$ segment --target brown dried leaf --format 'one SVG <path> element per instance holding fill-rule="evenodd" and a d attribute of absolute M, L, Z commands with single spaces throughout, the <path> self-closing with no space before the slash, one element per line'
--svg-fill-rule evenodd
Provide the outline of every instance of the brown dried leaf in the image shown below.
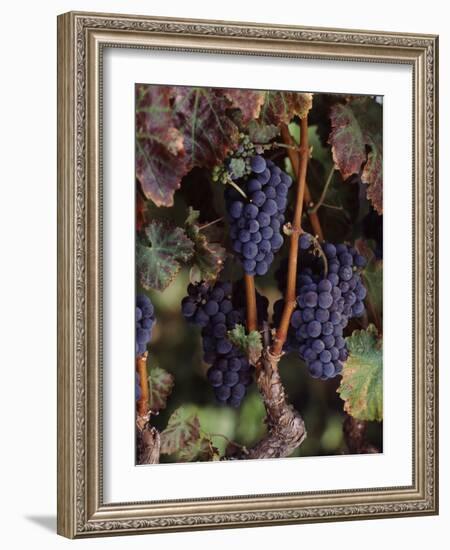
<path fill-rule="evenodd" d="M 334 104 L 331 109 L 330 114 L 332 129 L 329 138 L 329 142 L 332 147 L 333 160 L 338 167 L 344 180 L 355 173 L 359 173 L 362 165 L 366 160 L 365 140 L 361 129 L 350 105 Z"/>
<path fill-rule="evenodd" d="M 232 107 L 240 109 L 242 116 L 242 124 L 248 124 L 252 119 L 256 119 L 259 117 L 260 111 L 265 99 L 265 92 L 263 91 L 236 89 L 224 89 L 223 92 L 230 102 Z"/>
<path fill-rule="evenodd" d="M 260 120 L 267 124 L 272 124 L 277 126 L 281 123 L 288 124 L 296 115 L 303 119 L 307 115 L 312 106 L 312 102 L 313 94 L 309 93 L 286 92 L 276 91 L 267 91 L 264 104 L 261 109 Z"/>
<path fill-rule="evenodd" d="M 364 183 L 368 185 L 367 190 L 367 197 L 371 202 L 377 213 L 381 215 L 383 212 L 383 190 L 382 167 L 382 153 L 381 144 L 368 136 L 367 142 L 371 149 L 368 155 L 367 161 L 364 167 L 361 179 Z"/>

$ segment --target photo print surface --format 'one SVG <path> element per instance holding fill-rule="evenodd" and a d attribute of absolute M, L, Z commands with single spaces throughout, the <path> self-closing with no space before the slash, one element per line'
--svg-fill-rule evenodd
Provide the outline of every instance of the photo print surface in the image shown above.
<path fill-rule="evenodd" d="M 383 451 L 383 194 L 382 171 L 383 99 L 379 96 L 138 84 L 135 88 L 136 282 L 136 348 L 135 353 L 136 431 L 136 464 L 234 460 L 378 453 Z"/>

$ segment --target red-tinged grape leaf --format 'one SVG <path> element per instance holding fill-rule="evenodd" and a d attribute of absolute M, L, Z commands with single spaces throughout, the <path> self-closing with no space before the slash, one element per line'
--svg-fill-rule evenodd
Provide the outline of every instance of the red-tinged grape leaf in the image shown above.
<path fill-rule="evenodd" d="M 171 393 L 174 386 L 174 377 L 165 370 L 159 367 L 153 367 L 148 370 L 149 394 L 149 408 L 154 414 L 166 408 L 168 398 Z"/>
<path fill-rule="evenodd" d="M 252 119 L 256 119 L 259 117 L 260 111 L 265 99 L 265 92 L 263 91 L 236 89 L 224 89 L 223 92 L 230 102 L 232 107 L 240 109 L 242 116 L 242 122 L 244 125 L 249 123 Z"/>
<path fill-rule="evenodd" d="M 176 126 L 172 111 L 171 103 L 172 87 L 151 85 L 137 85 L 136 90 L 136 175 L 146 197 L 150 199 L 158 206 L 172 206 L 174 193 L 179 188 L 181 179 L 189 171 L 188 158 L 185 152 L 183 135 Z"/>
<path fill-rule="evenodd" d="M 308 113 L 312 106 L 313 94 L 309 93 L 286 92 L 278 91 L 267 91 L 265 101 L 262 107 L 259 120 L 264 123 L 277 126 L 281 123 L 288 124 L 296 115 L 300 118 L 304 118 Z"/>
<path fill-rule="evenodd" d="M 362 165 L 366 160 L 365 138 L 358 122 L 352 109 L 349 105 L 336 104 L 331 107 L 330 114 L 332 128 L 329 138 L 329 142 L 332 148 L 333 159 L 336 165 L 339 169 L 344 180 L 353 174 L 359 173 Z"/>
<path fill-rule="evenodd" d="M 372 96 L 350 97 L 347 104 L 335 104 L 330 108 L 331 130 L 329 141 L 332 147 L 333 160 L 339 169 L 344 180 L 348 178 L 353 174 L 359 174 L 362 167 L 361 180 L 367 185 L 366 192 L 367 198 L 372 204 L 377 213 L 381 215 L 383 211 L 382 147 L 382 108 Z"/>
<path fill-rule="evenodd" d="M 280 131 L 279 126 L 271 124 L 266 124 L 262 122 L 255 120 L 251 120 L 247 127 L 247 131 L 250 141 L 256 144 L 264 144 L 268 143 L 278 135 Z"/>
<path fill-rule="evenodd" d="M 367 197 L 371 202 L 377 213 L 381 215 L 383 212 L 383 190 L 382 167 L 382 146 L 379 141 L 368 137 L 367 140 L 370 150 L 368 157 L 361 176 L 361 180 L 367 185 Z"/>
<path fill-rule="evenodd" d="M 192 265 L 190 273 L 190 279 L 192 283 L 203 281 L 209 282 L 216 280 L 218 275 L 223 268 L 227 250 L 218 243 L 210 242 L 205 232 L 201 230 L 198 224 L 199 211 L 189 208 L 189 213 L 185 222 L 186 234 L 194 244 L 194 251 L 192 259 Z"/>
<path fill-rule="evenodd" d="M 351 336 L 346 339 L 349 355 L 342 372 L 342 380 L 337 391 L 344 402 L 344 411 L 359 420 L 372 421 L 381 421 L 383 417 L 383 384 L 382 351 L 382 340 L 378 338 L 378 334 L 374 325 L 370 325 L 366 330 L 355 330 Z"/>
<path fill-rule="evenodd" d="M 252 365 L 256 365 L 260 358 L 263 348 L 261 334 L 257 331 L 252 331 L 247 334 L 244 326 L 238 323 L 232 330 L 228 332 L 228 339 L 245 353 Z"/>
<path fill-rule="evenodd" d="M 183 264 L 190 261 L 194 252 L 194 244 L 186 235 L 184 230 L 179 227 L 173 227 L 155 220 L 147 225 L 138 240 L 136 247 L 136 268 L 141 285 L 146 289 L 164 290 L 174 279 Z"/>
<path fill-rule="evenodd" d="M 200 423 L 197 415 L 180 406 L 170 417 L 166 428 L 160 433 L 161 441 L 161 453 L 166 454 L 172 454 L 181 450 L 197 442 L 200 438 Z"/>
<path fill-rule="evenodd" d="M 136 195 L 136 232 L 140 232 L 147 223 L 147 203 L 139 192 Z"/>
<path fill-rule="evenodd" d="M 186 87 L 175 87 L 174 114 L 178 128 L 182 131 L 184 138 L 184 144 L 190 167 L 198 166 L 211 168 L 218 164 L 224 159 L 228 152 L 237 146 L 239 136 L 239 132 L 237 127 L 228 116 L 226 112 L 230 105 L 228 99 L 218 90 L 210 88 Z"/>
<path fill-rule="evenodd" d="M 188 462 L 193 461 L 214 461 L 220 459 L 220 452 L 213 444 L 212 440 L 206 436 L 202 436 L 199 440 L 186 446 L 178 451 L 177 456 L 180 461 Z"/>

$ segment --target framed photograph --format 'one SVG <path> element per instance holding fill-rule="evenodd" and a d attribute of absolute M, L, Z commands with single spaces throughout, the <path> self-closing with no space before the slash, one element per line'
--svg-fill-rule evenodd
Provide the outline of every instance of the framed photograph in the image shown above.
<path fill-rule="evenodd" d="M 437 36 L 71 12 L 58 17 L 58 533 L 71 538 L 107 535 L 436 514 L 438 510 L 437 383 Z"/>

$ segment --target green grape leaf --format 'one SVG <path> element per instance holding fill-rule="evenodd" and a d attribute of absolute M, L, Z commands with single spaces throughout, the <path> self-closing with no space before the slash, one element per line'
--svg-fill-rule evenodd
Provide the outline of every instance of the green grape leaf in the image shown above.
<path fill-rule="evenodd" d="M 154 414 L 166 408 L 167 404 L 167 400 L 171 393 L 174 386 L 174 377 L 165 370 L 159 367 L 153 367 L 148 369 L 149 397 L 149 408 Z"/>
<path fill-rule="evenodd" d="M 220 452 L 213 444 L 212 440 L 208 436 L 203 435 L 196 441 L 186 446 L 178 451 L 177 456 L 180 461 L 188 462 L 193 461 L 212 461 L 220 459 Z"/>
<path fill-rule="evenodd" d="M 329 142 L 332 147 L 333 160 L 340 171 L 344 180 L 353 174 L 359 173 L 362 165 L 366 160 L 365 140 L 361 128 L 355 115 L 350 105 L 335 104 L 331 107 L 330 116 L 332 129 L 329 138 Z"/>
<path fill-rule="evenodd" d="M 229 100 L 233 108 L 238 108 L 242 114 L 242 124 L 248 124 L 253 119 L 257 119 L 265 99 L 265 91 L 236 89 L 223 89 L 222 91 Z"/>
<path fill-rule="evenodd" d="M 381 421 L 383 417 L 383 386 L 382 363 L 382 341 L 377 338 L 378 334 L 375 326 L 370 324 L 367 330 L 355 330 L 351 336 L 346 339 L 349 355 L 342 372 L 342 380 L 337 391 L 344 402 L 344 410 L 358 420 L 373 421 Z"/>
<path fill-rule="evenodd" d="M 198 282 L 202 280 L 207 282 L 215 280 L 225 264 L 226 250 L 219 243 L 211 242 L 208 237 L 205 231 L 201 230 L 198 224 L 199 211 L 193 210 L 190 206 L 188 216 L 185 222 L 186 234 L 194 244 L 194 249 L 193 256 L 191 260 L 192 264 L 190 275 L 191 282 Z"/>
<path fill-rule="evenodd" d="M 218 164 L 224 159 L 228 152 L 236 147 L 239 139 L 239 132 L 237 127 L 227 115 L 227 110 L 230 106 L 229 102 L 220 89 L 191 87 L 175 87 L 174 114 L 177 125 L 184 137 L 184 145 L 189 161 L 190 167 L 198 166 L 211 168 Z"/>
<path fill-rule="evenodd" d="M 146 289 L 164 290 L 173 280 L 181 268 L 181 263 L 186 263 L 190 261 L 194 253 L 194 244 L 186 235 L 184 230 L 179 227 L 172 227 L 158 221 L 154 221 L 146 226 L 136 244 L 136 268 L 141 285 Z"/>
<path fill-rule="evenodd" d="M 232 330 L 228 332 L 228 337 L 231 342 L 242 350 L 247 356 L 252 365 L 256 365 L 261 355 L 263 347 L 261 334 L 257 331 L 252 331 L 246 335 L 245 327 L 238 323 Z"/>
<path fill-rule="evenodd" d="M 273 124 L 266 124 L 262 122 L 255 120 L 251 120 L 247 127 L 247 131 L 249 138 L 253 143 L 258 144 L 265 144 L 269 142 L 273 139 L 279 134 L 280 130 L 278 126 Z"/>
<path fill-rule="evenodd" d="M 264 123 L 277 126 L 281 123 L 288 124 L 296 116 L 303 118 L 307 115 L 312 106 L 313 94 L 309 93 L 286 92 L 278 91 L 267 91 L 264 103 L 261 108 L 259 120 Z"/>
<path fill-rule="evenodd" d="M 171 96 L 173 89 L 168 86 L 158 86 L 136 85 L 136 176 L 147 199 L 151 199 L 157 206 L 172 206 L 174 193 L 179 188 L 182 177 L 189 171 L 188 158 L 185 152 L 183 135 L 174 123 L 171 105 Z"/>
<path fill-rule="evenodd" d="M 200 438 L 200 423 L 197 415 L 180 406 L 170 417 L 166 428 L 160 433 L 161 441 L 161 453 L 166 454 L 172 454 L 181 450 L 185 449 L 189 446 L 198 443 Z"/>

